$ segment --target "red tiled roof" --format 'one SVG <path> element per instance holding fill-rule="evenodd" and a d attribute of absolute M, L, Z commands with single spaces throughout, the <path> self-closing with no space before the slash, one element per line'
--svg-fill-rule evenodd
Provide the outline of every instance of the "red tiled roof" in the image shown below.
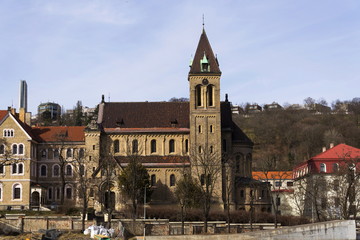
<path fill-rule="evenodd" d="M 85 126 L 49 126 L 47 127 L 33 127 L 33 131 L 32 132 L 43 142 L 58 142 L 62 141 L 69 142 L 78 142 L 85 141 L 85 136 L 84 132 Z"/>
<path fill-rule="evenodd" d="M 332 159 L 351 159 L 360 158 L 360 149 L 344 144 L 339 144 L 334 147 L 327 150 L 326 151 L 319 154 L 314 157 L 310 158 L 313 160 Z"/>
<path fill-rule="evenodd" d="M 270 171 L 266 173 L 267 172 L 258 171 L 256 171 L 252 173 L 253 178 L 257 180 L 275 179 L 292 179 L 292 171 Z"/>
<path fill-rule="evenodd" d="M 8 112 L 7 110 L 0 110 L 0 121 L 5 117 Z"/>

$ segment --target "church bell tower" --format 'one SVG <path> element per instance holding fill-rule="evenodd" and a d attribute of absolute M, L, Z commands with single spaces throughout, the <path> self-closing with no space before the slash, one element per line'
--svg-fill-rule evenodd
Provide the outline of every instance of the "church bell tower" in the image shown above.
<path fill-rule="evenodd" d="M 190 93 L 190 144 L 193 153 L 196 152 L 200 153 L 203 151 L 207 151 L 211 153 L 215 152 L 221 154 L 221 120 L 220 97 L 220 81 L 221 73 L 217 59 L 214 54 L 204 29 L 203 29 L 194 57 L 190 65 L 190 71 L 188 76 Z"/>

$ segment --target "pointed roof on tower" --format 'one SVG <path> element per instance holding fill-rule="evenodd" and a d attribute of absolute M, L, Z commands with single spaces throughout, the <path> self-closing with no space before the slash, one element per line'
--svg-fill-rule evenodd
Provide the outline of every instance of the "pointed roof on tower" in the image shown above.
<path fill-rule="evenodd" d="M 202 74 L 206 73 L 215 74 L 221 74 L 221 73 L 217 59 L 212 50 L 210 43 L 208 39 L 204 27 L 201 35 L 200 38 L 195 55 L 192 62 L 190 66 L 190 70 L 189 74 Z M 205 70 L 204 66 L 208 66 Z M 206 64 L 208 65 L 203 65 Z"/>

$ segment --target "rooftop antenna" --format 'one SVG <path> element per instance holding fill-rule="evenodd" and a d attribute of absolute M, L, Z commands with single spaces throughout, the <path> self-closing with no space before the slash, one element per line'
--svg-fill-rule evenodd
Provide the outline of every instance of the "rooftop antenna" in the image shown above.
<path fill-rule="evenodd" d="M 110 92 L 107 94 L 109 94 L 108 98 L 108 102 L 110 102 Z"/>
<path fill-rule="evenodd" d="M 203 28 L 204 30 L 204 24 L 205 26 L 204 19 L 204 13 L 202 16 L 203 24 L 202 22 Z"/>

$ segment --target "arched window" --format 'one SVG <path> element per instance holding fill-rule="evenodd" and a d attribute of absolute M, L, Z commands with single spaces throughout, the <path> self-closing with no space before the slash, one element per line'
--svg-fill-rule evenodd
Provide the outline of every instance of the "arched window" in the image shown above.
<path fill-rule="evenodd" d="M 212 85 L 208 85 L 207 88 L 207 94 L 208 106 L 214 106 L 214 88 L 213 90 L 214 86 Z"/>
<path fill-rule="evenodd" d="M 5 146 L 2 144 L 0 144 L 0 154 L 4 154 L 5 152 Z"/>
<path fill-rule="evenodd" d="M 201 85 L 197 85 L 195 88 L 196 102 L 196 106 L 202 106 L 202 99 L 201 94 L 202 96 L 201 91 Z"/>
<path fill-rule="evenodd" d="M 202 186 L 205 185 L 205 175 L 203 174 L 201 174 L 200 178 L 200 182 Z"/>
<path fill-rule="evenodd" d="M 81 148 L 79 150 L 79 158 L 83 158 L 84 156 L 84 150 L 85 149 Z"/>
<path fill-rule="evenodd" d="M 333 166 L 333 172 L 338 172 L 339 170 L 339 164 L 338 163 L 334 163 Z"/>
<path fill-rule="evenodd" d="M 151 176 L 151 186 L 155 186 L 156 184 L 156 176 L 157 175 L 153 174 Z"/>
<path fill-rule="evenodd" d="M 175 186 L 176 179 L 174 174 L 171 174 L 170 177 L 170 186 Z"/>
<path fill-rule="evenodd" d="M 73 173 L 72 169 L 72 165 L 68 164 L 66 167 L 66 174 L 64 175 L 71 176 L 72 176 L 72 171 Z"/>
<path fill-rule="evenodd" d="M 23 174 L 24 172 L 24 167 L 23 163 L 19 163 L 18 166 L 18 174 Z"/>
<path fill-rule="evenodd" d="M 1 183 L 0 185 L 0 201 L 2 201 L 3 191 L 3 187 Z"/>
<path fill-rule="evenodd" d="M 200 145 L 198 148 L 198 152 L 201 153 L 202 153 L 202 147 Z"/>
<path fill-rule="evenodd" d="M 72 156 L 72 149 L 68 148 L 66 153 L 66 157 L 69 158 L 73 157 Z"/>
<path fill-rule="evenodd" d="M 45 165 L 41 165 L 40 170 L 40 176 L 42 177 L 46 177 L 47 175 L 47 166 Z"/>
<path fill-rule="evenodd" d="M 48 191 L 48 200 L 52 200 L 53 194 L 53 188 L 51 187 L 49 187 L 47 193 Z"/>
<path fill-rule="evenodd" d="M 209 129 L 210 133 L 213 133 L 213 125 L 210 125 Z"/>
<path fill-rule="evenodd" d="M 83 176 L 85 175 L 85 166 L 84 165 L 80 165 L 79 170 L 80 175 Z"/>
<path fill-rule="evenodd" d="M 132 141 L 132 153 L 138 153 L 138 139 L 137 141 L 136 139 Z"/>
<path fill-rule="evenodd" d="M 321 163 L 320 166 L 320 172 L 324 172 L 325 174 L 326 170 L 326 164 L 325 163 Z"/>
<path fill-rule="evenodd" d="M 201 133 L 202 132 L 202 128 L 201 125 L 198 125 L 198 132 Z"/>
<path fill-rule="evenodd" d="M 224 152 L 228 151 L 227 150 L 227 144 L 226 139 L 223 139 L 222 144 L 223 153 Z"/>
<path fill-rule="evenodd" d="M 189 142 L 187 138 L 185 141 L 185 152 L 188 153 L 189 151 Z"/>
<path fill-rule="evenodd" d="M 154 139 L 152 140 L 151 141 L 151 145 L 150 143 L 151 147 L 151 153 L 156 153 L 156 140 Z"/>
<path fill-rule="evenodd" d="M 12 174 L 17 174 L 17 165 L 18 164 L 14 163 L 12 165 Z"/>
<path fill-rule="evenodd" d="M 17 154 L 17 145 L 15 144 L 13 144 L 12 149 L 12 154 Z"/>
<path fill-rule="evenodd" d="M 0 174 L 5 174 L 5 166 L 2 164 L 0 164 Z"/>
<path fill-rule="evenodd" d="M 169 153 L 174 153 L 175 151 L 175 142 L 172 138 L 169 142 Z"/>
<path fill-rule="evenodd" d="M 53 175 L 54 177 L 58 177 L 60 174 L 60 166 L 56 164 L 56 165 L 53 166 Z"/>
<path fill-rule="evenodd" d="M 12 199 L 15 200 L 21 200 L 22 194 L 22 185 L 18 183 L 17 183 L 13 185 L 13 190 Z"/>
<path fill-rule="evenodd" d="M 241 156 L 239 155 L 236 156 L 235 165 L 235 171 L 236 173 L 240 173 L 240 172 L 241 166 L 240 168 L 241 164 Z"/>
<path fill-rule="evenodd" d="M 18 154 L 24 154 L 24 145 L 23 144 L 19 144 Z"/>
<path fill-rule="evenodd" d="M 119 153 L 120 149 L 120 147 L 119 140 L 115 140 L 114 143 L 114 153 Z"/>
<path fill-rule="evenodd" d="M 58 200 L 61 198 L 61 191 L 60 187 L 56 187 L 55 190 L 55 199 Z"/>
<path fill-rule="evenodd" d="M 248 153 L 246 156 L 245 169 L 245 175 L 247 176 L 251 176 L 251 166 L 252 158 L 252 154 Z"/>
<path fill-rule="evenodd" d="M 213 146 L 210 146 L 210 153 L 213 153 Z"/>
<path fill-rule="evenodd" d="M 69 185 L 68 184 L 65 188 L 65 195 L 67 199 L 72 199 L 72 194 L 73 196 L 72 192 L 73 194 L 72 187 Z"/>

